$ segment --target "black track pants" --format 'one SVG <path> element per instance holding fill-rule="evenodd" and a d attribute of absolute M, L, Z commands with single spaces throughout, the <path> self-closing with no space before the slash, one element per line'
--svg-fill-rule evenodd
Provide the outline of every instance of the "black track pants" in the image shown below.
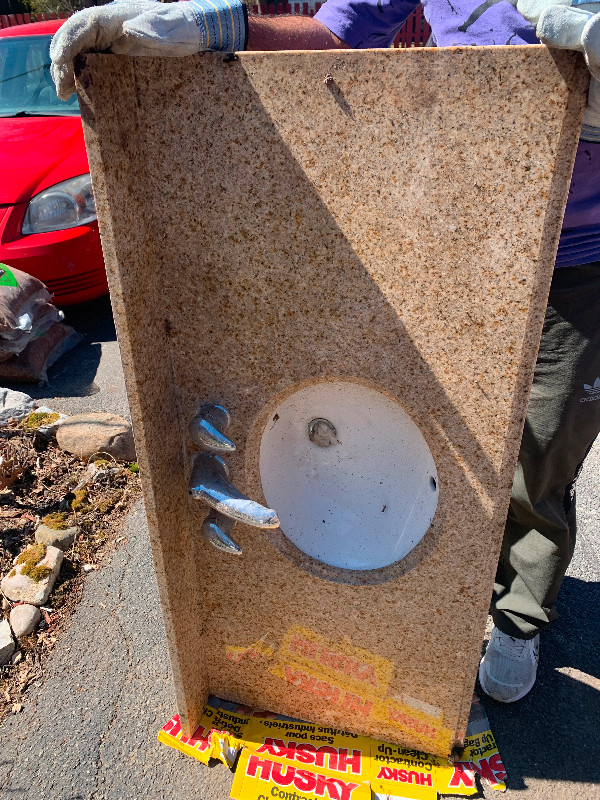
<path fill-rule="evenodd" d="M 563 578 L 573 553 L 576 533 L 574 483 L 584 459 L 600 430 L 600 262 L 555 270 L 528 409 L 510 506 L 492 600 L 492 612 L 496 626 L 505 633 L 521 638 L 530 638 L 557 617 L 554 605 Z"/>

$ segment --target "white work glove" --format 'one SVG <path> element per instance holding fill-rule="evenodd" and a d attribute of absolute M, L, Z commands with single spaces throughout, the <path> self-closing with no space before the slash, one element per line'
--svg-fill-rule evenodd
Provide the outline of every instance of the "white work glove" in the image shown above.
<path fill-rule="evenodd" d="M 600 141 L 600 2 L 581 2 L 577 0 L 517 0 L 516 8 L 529 22 L 536 26 L 536 33 L 541 42 L 552 47 L 575 50 L 583 53 L 592 77 L 589 90 L 587 107 L 584 114 L 581 137 L 589 141 Z"/>
<path fill-rule="evenodd" d="M 51 72 L 60 99 L 67 100 L 75 91 L 73 60 L 80 53 L 92 51 L 142 56 L 185 56 L 205 50 L 232 52 L 246 49 L 247 17 L 245 6 L 240 0 L 187 0 L 165 4 L 151 0 L 118 0 L 107 5 L 87 8 L 73 15 L 62 25 L 53 38 L 50 46 Z"/>
<path fill-rule="evenodd" d="M 580 2 L 580 0 L 517 0 L 517 10 L 536 27 L 537 36 L 543 43 L 553 47 L 576 50 L 584 53 L 590 72 L 595 78 L 600 80 L 600 12 L 600 2 Z"/>

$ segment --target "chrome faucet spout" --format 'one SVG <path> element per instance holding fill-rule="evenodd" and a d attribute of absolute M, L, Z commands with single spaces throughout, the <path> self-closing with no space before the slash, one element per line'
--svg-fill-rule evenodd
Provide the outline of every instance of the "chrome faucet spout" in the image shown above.
<path fill-rule="evenodd" d="M 205 451 L 219 453 L 230 453 L 236 450 L 236 445 L 223 434 L 230 425 L 230 415 L 224 407 L 212 404 L 207 404 L 202 407 L 190 425 L 190 435 L 195 444 Z"/>
<path fill-rule="evenodd" d="M 280 522 L 275 511 L 265 507 L 247 497 L 234 486 L 229 479 L 228 469 L 223 459 L 216 455 L 208 453 L 201 453 L 195 458 L 189 485 L 189 494 L 195 499 L 201 500 L 221 514 L 231 519 L 254 527 L 271 529 L 279 527 Z"/>
<path fill-rule="evenodd" d="M 231 535 L 235 526 L 235 521 L 212 510 L 204 521 L 201 528 L 204 539 L 218 549 L 230 554 L 237 555 L 242 555 L 242 549 L 237 542 L 233 539 Z"/>

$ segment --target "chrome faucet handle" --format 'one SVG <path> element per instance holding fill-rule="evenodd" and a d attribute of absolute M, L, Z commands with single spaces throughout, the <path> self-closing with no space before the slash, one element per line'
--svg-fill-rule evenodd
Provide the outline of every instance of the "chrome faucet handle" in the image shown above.
<path fill-rule="evenodd" d="M 202 449 L 210 452 L 221 453 L 230 453 L 236 451 L 236 445 L 223 435 L 230 423 L 230 415 L 224 407 L 213 404 L 208 404 L 203 406 L 190 424 L 190 435 L 195 444 Z"/>
<path fill-rule="evenodd" d="M 242 555 L 242 549 L 231 536 L 236 523 L 234 520 L 219 513 L 212 510 L 204 521 L 201 528 L 204 539 L 218 549 L 230 554 L 237 555 Z"/>
<path fill-rule="evenodd" d="M 195 499 L 202 500 L 219 513 L 233 520 L 258 528 L 278 528 L 280 523 L 275 511 L 265 507 L 247 497 L 236 488 L 229 480 L 229 471 L 223 459 L 217 455 L 209 453 L 200 453 L 195 457 L 188 492 Z"/>

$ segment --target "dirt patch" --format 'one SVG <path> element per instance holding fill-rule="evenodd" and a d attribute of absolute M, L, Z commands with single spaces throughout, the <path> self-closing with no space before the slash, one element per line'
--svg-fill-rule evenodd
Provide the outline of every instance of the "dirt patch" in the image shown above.
<path fill-rule="evenodd" d="M 8 574 L 13 567 L 14 559 L 29 545 L 34 543 L 34 531 L 43 517 L 54 515 L 51 519 L 65 526 L 77 525 L 79 532 L 72 547 L 65 552 L 60 572 L 47 604 L 42 609 L 42 619 L 32 635 L 20 639 L 12 663 L 0 667 L 0 722 L 7 714 L 20 712 L 27 688 L 42 680 L 45 658 L 60 636 L 67 620 L 81 598 L 85 576 L 95 569 L 120 541 L 123 518 L 140 492 L 138 464 L 125 464 L 106 459 L 87 464 L 62 451 L 53 440 L 47 439 L 21 423 L 12 422 L 0 428 L 0 577 Z M 4 597 L 0 618 L 8 618 L 11 608 Z"/>

